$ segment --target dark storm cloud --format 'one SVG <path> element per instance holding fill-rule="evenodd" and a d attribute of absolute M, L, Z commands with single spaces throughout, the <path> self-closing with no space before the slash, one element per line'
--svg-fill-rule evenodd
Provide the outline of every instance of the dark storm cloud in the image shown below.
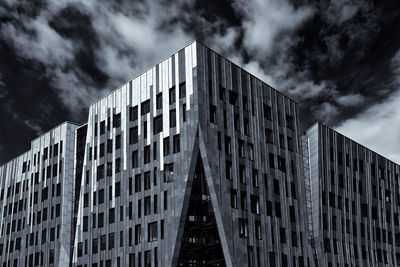
<path fill-rule="evenodd" d="M 29 1 L 5 0 L 0 5 L 0 60 L 0 109 L 5 112 L 0 121 L 9 123 L 0 135 L 0 163 L 22 152 L 33 137 L 66 119 L 85 121 L 87 105 L 175 51 L 194 39 L 200 40 L 276 88 L 294 98 L 301 104 L 303 129 L 317 119 L 333 124 L 340 124 L 350 134 L 355 132 L 353 125 L 374 114 L 378 114 L 376 119 L 387 122 L 385 112 L 393 111 L 396 101 L 398 82 L 398 54 L 400 35 L 396 29 L 399 24 L 398 3 L 394 1 L 375 2 L 354 0 L 320 1 L 316 2 L 280 0 L 218 1 L 188 0 L 166 1 L 119 1 L 41 0 Z M 395 129 L 390 135 L 395 136 L 400 130 Z M 379 144 L 384 150 L 388 144 Z M 385 102 L 392 104 L 385 108 Z"/>

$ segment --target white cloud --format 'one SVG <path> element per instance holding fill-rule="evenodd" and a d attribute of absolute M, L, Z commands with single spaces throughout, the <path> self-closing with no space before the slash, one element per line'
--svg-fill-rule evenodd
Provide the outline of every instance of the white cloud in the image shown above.
<path fill-rule="evenodd" d="M 360 104 L 365 101 L 365 97 L 363 95 L 359 94 L 355 93 L 357 94 L 352 94 L 340 96 L 338 96 L 335 100 L 337 103 L 343 106 L 356 106 Z"/>
<path fill-rule="evenodd" d="M 398 163 L 400 163 L 400 111 L 400 90 L 399 90 L 393 94 L 383 102 L 374 105 L 365 111 L 353 118 L 346 120 L 336 127 L 336 130 L 362 144 L 369 148 Z M 392 71 L 395 77 L 390 86 L 394 86 L 400 89 L 400 49 L 391 61 Z"/>

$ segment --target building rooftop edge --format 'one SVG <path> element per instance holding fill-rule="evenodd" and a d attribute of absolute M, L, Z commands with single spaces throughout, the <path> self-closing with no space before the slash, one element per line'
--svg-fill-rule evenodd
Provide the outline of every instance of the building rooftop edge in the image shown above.
<path fill-rule="evenodd" d="M 306 132 L 317 126 L 321 126 L 329 129 L 340 135 L 353 142 L 370 151 L 387 160 L 400 167 L 400 164 L 390 159 L 385 156 L 366 146 L 343 134 L 329 126 L 328 126 L 320 121 L 316 121 L 316 122 L 306 129 L 303 134 L 304 136 L 306 133 Z"/>

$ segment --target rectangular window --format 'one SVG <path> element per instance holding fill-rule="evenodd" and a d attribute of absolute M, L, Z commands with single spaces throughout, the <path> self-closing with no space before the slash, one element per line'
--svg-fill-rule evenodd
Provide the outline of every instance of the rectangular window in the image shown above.
<path fill-rule="evenodd" d="M 117 113 L 119 114 L 114 114 L 113 117 L 113 128 L 117 128 L 121 126 L 121 113 Z"/>
<path fill-rule="evenodd" d="M 170 146 L 169 137 L 165 137 L 163 140 L 163 152 L 164 156 L 166 156 L 170 154 Z"/>
<path fill-rule="evenodd" d="M 183 122 L 186 122 L 186 104 L 183 104 L 182 107 L 182 118 Z"/>
<path fill-rule="evenodd" d="M 185 82 L 181 82 L 179 85 L 179 97 L 182 98 L 186 96 L 186 87 Z"/>
<path fill-rule="evenodd" d="M 138 118 L 138 106 L 133 106 L 135 107 L 130 107 L 130 121 L 136 121 Z"/>
<path fill-rule="evenodd" d="M 147 121 L 144 121 L 143 124 L 143 138 L 146 139 L 147 138 L 147 134 L 148 130 Z"/>
<path fill-rule="evenodd" d="M 232 208 L 237 208 L 237 190 L 233 189 L 230 190 L 231 207 Z"/>
<path fill-rule="evenodd" d="M 170 128 L 172 128 L 176 127 L 176 111 L 177 110 L 173 109 L 171 110 L 170 111 Z"/>
<path fill-rule="evenodd" d="M 142 116 L 150 112 L 150 100 L 148 100 L 141 103 L 141 114 Z"/>
<path fill-rule="evenodd" d="M 247 219 L 238 218 L 240 219 L 238 219 L 239 225 L 239 237 L 242 238 L 247 238 L 248 236 L 248 224 Z"/>
<path fill-rule="evenodd" d="M 180 135 L 178 134 L 174 136 L 173 139 L 173 153 L 176 154 L 174 153 L 179 153 L 180 151 Z"/>
<path fill-rule="evenodd" d="M 109 208 L 109 224 L 111 224 L 115 222 L 115 208 L 111 208 L 110 210 Z"/>
<path fill-rule="evenodd" d="M 137 168 L 138 166 L 138 162 L 139 160 L 138 155 L 138 151 L 136 150 L 134 151 L 132 151 L 132 168 Z"/>
<path fill-rule="evenodd" d="M 175 103 L 176 99 L 175 91 L 175 87 L 173 87 L 169 89 L 169 103 L 170 105 L 174 103 Z"/>
<path fill-rule="evenodd" d="M 149 190 L 150 188 L 151 180 L 150 171 L 146 172 L 144 174 L 144 190 Z"/>
<path fill-rule="evenodd" d="M 162 107 L 162 93 L 161 91 L 158 95 L 157 93 L 156 100 L 156 107 L 157 109 L 161 109 Z"/>
<path fill-rule="evenodd" d="M 210 112 L 209 117 L 210 115 L 210 122 L 212 123 L 216 123 L 216 107 L 214 105 L 210 105 L 209 112 Z"/>
<path fill-rule="evenodd" d="M 272 120 L 272 108 L 269 106 L 265 104 L 264 105 L 264 118 L 269 119 L 267 120 Z"/>
<path fill-rule="evenodd" d="M 150 163 L 151 159 L 151 156 L 150 145 L 146 146 L 144 148 L 144 164 L 146 164 Z"/>
<path fill-rule="evenodd" d="M 130 134 L 129 136 L 130 144 L 134 144 L 138 143 L 138 127 L 136 126 L 137 127 L 130 128 Z"/>
<path fill-rule="evenodd" d="M 137 246 L 137 244 L 141 243 L 141 225 L 139 224 L 137 225 L 135 225 L 135 243 Z"/>
<path fill-rule="evenodd" d="M 153 222 L 148 224 L 148 242 L 156 241 L 158 239 L 158 235 L 157 226 L 158 228 L 157 222 Z"/>
<path fill-rule="evenodd" d="M 163 127 L 162 119 L 162 115 L 160 115 L 156 117 L 153 120 L 153 134 L 155 135 L 161 132 Z"/>
<path fill-rule="evenodd" d="M 135 193 L 136 193 L 141 191 L 141 174 L 137 174 L 136 176 L 135 174 Z"/>

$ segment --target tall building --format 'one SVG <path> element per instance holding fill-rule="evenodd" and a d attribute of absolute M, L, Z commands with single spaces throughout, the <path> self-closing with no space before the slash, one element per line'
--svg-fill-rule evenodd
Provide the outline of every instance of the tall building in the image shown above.
<path fill-rule="evenodd" d="M 309 163 L 304 166 L 309 174 L 312 199 L 312 214 L 311 219 L 317 266 L 400 266 L 400 236 L 399 217 L 400 211 L 399 178 L 399 165 L 396 164 L 320 123 L 316 124 L 306 131 L 305 137 L 306 147 L 308 146 Z"/>
<path fill-rule="evenodd" d="M 170 266 L 322 266 L 326 264 L 355 264 L 351 254 L 341 251 L 343 257 L 328 252 L 324 246 L 327 238 L 336 238 L 335 232 L 319 230 L 320 219 L 332 214 L 331 207 L 319 206 L 319 200 L 330 195 L 320 182 L 326 152 L 317 148 L 331 142 L 311 128 L 303 137 L 298 128 L 299 117 L 297 104 L 255 77 L 203 45 L 193 42 L 184 48 L 90 106 L 87 124 L 79 125 L 65 123 L 32 142 L 31 150 L 0 167 L 0 212 L 4 215 L 0 220 L 0 263 L 4 266 L 143 266 L 147 267 Z M 390 227 L 374 222 L 370 229 L 380 229 L 379 239 L 383 241 L 383 229 L 388 233 Z M 382 263 L 385 256 L 394 255 L 396 249 L 383 248 L 379 247 Z M 379 253 L 375 234 L 368 242 L 370 250 Z M 337 238 L 346 245 L 351 243 L 342 228 L 337 228 L 343 239 Z M 366 206 L 370 209 L 379 204 L 367 196 Z M 398 196 L 398 186 L 383 193 L 391 196 Z M 392 222 L 396 223 L 396 208 L 391 205 Z M 352 202 L 354 193 L 348 189 L 345 196 Z M 396 229 L 391 229 L 392 245 L 397 236 Z M 345 220 L 348 212 L 335 218 Z M 368 260 L 373 265 L 378 262 Z"/>
<path fill-rule="evenodd" d="M 70 261 L 72 225 L 71 217 L 73 204 L 74 158 L 74 132 L 78 125 L 70 123 L 64 123 L 32 141 L 30 150 L 0 167 L 0 265 L 5 266 L 68 266 Z"/>

